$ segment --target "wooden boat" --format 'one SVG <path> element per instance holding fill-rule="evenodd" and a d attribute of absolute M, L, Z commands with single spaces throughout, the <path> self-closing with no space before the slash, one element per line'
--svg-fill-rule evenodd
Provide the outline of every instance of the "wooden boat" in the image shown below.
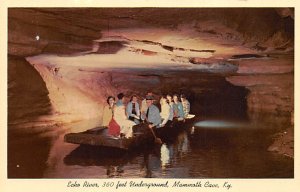
<path fill-rule="evenodd" d="M 147 127 L 147 124 L 141 123 L 133 127 L 133 137 L 129 138 L 118 138 L 111 136 L 107 133 L 108 131 L 107 127 L 96 127 L 83 132 L 75 133 L 69 133 L 64 136 L 64 141 L 68 143 L 93 146 L 109 147 L 123 149 L 127 150 L 133 148 L 148 144 L 153 144 L 154 140 L 153 134 L 151 132 Z M 162 138 L 167 137 L 171 134 L 172 135 L 177 134 L 177 132 L 185 127 L 192 122 L 192 118 L 190 119 L 186 119 L 185 121 L 181 121 L 175 120 L 167 126 L 155 129 L 157 136 Z"/>
<path fill-rule="evenodd" d="M 118 148 L 124 149 L 128 149 L 133 143 L 136 138 L 134 137 L 129 139 L 123 138 L 116 139 L 116 138 L 111 136 L 107 133 L 108 131 L 107 127 L 96 127 L 86 131 L 77 133 L 70 133 L 65 135 L 64 137 L 64 141 L 68 143 L 78 144 L 83 145 L 100 146 Z"/>

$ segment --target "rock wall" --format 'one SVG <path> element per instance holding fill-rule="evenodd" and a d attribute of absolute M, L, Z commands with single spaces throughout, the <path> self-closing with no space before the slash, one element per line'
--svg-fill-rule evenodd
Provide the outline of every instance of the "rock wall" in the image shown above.
<path fill-rule="evenodd" d="M 255 48 L 261 48 L 274 47 L 282 50 L 293 47 L 294 33 L 294 10 L 289 8 L 280 9 L 260 8 L 221 8 L 217 9 L 205 8 L 137 8 L 133 9 L 125 8 L 119 9 L 113 8 L 99 9 L 95 8 L 91 9 L 79 8 L 8 8 L 8 53 L 11 55 L 28 56 L 46 52 L 63 54 L 64 53 L 72 53 L 91 49 L 92 44 L 92 40 L 99 39 L 103 31 L 107 32 L 112 29 L 140 29 L 152 27 L 165 28 L 176 30 L 182 25 L 192 24 L 192 30 L 214 35 L 227 40 L 234 41 L 239 40 L 243 45 Z"/>
<path fill-rule="evenodd" d="M 149 90 L 153 91 L 158 102 L 160 96 L 164 94 L 176 94 L 184 93 L 194 105 L 193 109 L 194 113 L 206 115 L 225 115 L 238 116 L 245 113 L 245 102 L 244 98 L 247 93 L 245 89 L 233 86 L 226 82 L 224 77 L 216 74 L 200 73 L 196 71 L 189 71 L 176 69 L 171 71 L 166 68 L 140 69 L 110 69 L 98 67 L 92 68 L 84 65 L 78 66 L 68 66 L 65 59 L 65 65 L 46 64 L 51 61 L 46 57 L 33 57 L 28 59 L 31 63 L 41 75 L 44 80 L 49 91 L 49 97 L 58 121 L 66 122 L 97 118 L 101 121 L 103 108 L 106 103 L 106 98 L 111 95 L 115 96 L 122 91 L 127 97 L 127 102 L 132 94 L 137 94 L 140 102 Z"/>
<path fill-rule="evenodd" d="M 264 127 L 276 129 L 280 131 L 285 130 L 293 126 L 294 100 L 294 65 L 293 54 L 281 55 L 274 54 L 276 55 L 270 55 L 270 59 L 253 59 L 236 61 L 239 65 L 239 70 L 236 75 L 226 78 L 228 81 L 235 85 L 246 87 L 249 91 L 249 95 L 247 97 L 248 115 L 251 121 L 257 124 L 264 125 Z"/>
<path fill-rule="evenodd" d="M 37 120 L 39 117 L 43 116 L 52 115 L 52 108 L 48 94 L 50 94 L 46 86 L 45 82 L 38 72 L 23 58 L 14 56 L 9 56 L 8 59 L 8 124 L 22 124 Z"/>
<path fill-rule="evenodd" d="M 279 132 L 273 136 L 274 143 L 267 149 L 270 151 L 275 152 L 294 158 L 294 53 L 290 53 L 286 54 L 270 54 L 270 57 L 266 59 L 261 59 L 239 60 L 235 62 L 239 65 L 239 71 L 233 76 L 225 78 L 234 85 L 243 86 L 249 90 L 249 94 L 247 95 L 248 117 L 253 124 L 263 128 L 275 130 Z"/>
<path fill-rule="evenodd" d="M 38 91 L 29 91 L 22 93 L 28 98 L 36 98 L 37 93 L 43 99 L 29 102 L 41 106 L 48 105 L 37 110 L 45 111 L 35 114 L 44 114 L 58 112 L 70 121 L 101 116 L 100 109 L 108 95 L 114 95 L 118 92 L 128 92 L 138 84 L 128 84 L 128 88 L 118 86 L 118 80 L 122 75 L 117 77 L 112 73 L 104 72 L 82 71 L 78 73 L 82 68 L 73 69 L 38 63 L 33 63 L 35 68 L 31 68 L 23 58 L 43 53 L 73 56 L 79 53 L 91 51 L 95 44 L 93 40 L 101 38 L 103 34 L 115 29 L 121 29 L 130 30 L 151 28 L 164 29 L 168 31 L 180 31 L 186 28 L 193 33 L 187 33 L 185 42 L 192 42 L 196 33 L 207 41 L 211 41 L 210 37 L 205 39 L 205 35 L 213 36 L 217 40 L 209 43 L 228 44 L 228 57 L 236 53 L 236 49 L 230 49 L 239 45 L 255 52 L 272 51 L 282 52 L 293 49 L 294 35 L 294 10 L 290 8 L 279 9 L 259 8 L 250 9 L 238 8 L 206 9 L 160 8 L 114 9 L 110 8 L 102 9 L 71 8 L 67 9 L 55 8 L 9 8 L 8 17 L 9 91 L 9 118 L 13 120 L 31 113 L 26 111 L 28 107 L 27 100 L 17 100 L 15 93 L 36 87 L 43 87 Z M 249 111 L 274 111 L 291 113 L 293 104 L 293 63 L 288 59 L 288 65 L 285 58 L 279 58 L 272 60 L 274 64 L 260 60 L 240 61 L 235 63 L 240 67 L 237 75 L 226 79 L 234 85 L 245 86 L 250 92 L 247 99 Z M 23 70 L 24 78 L 36 76 L 35 83 L 18 83 L 22 88 L 16 88 L 11 80 L 16 77 L 15 68 Z M 150 86 L 154 86 L 150 83 L 160 83 L 161 79 L 156 76 L 146 78 L 139 76 L 135 77 L 129 76 L 138 82 Z M 119 50 L 121 45 L 117 44 L 112 47 L 107 47 L 102 50 L 98 48 L 98 53 L 109 52 L 114 49 L 113 54 Z M 191 58 L 194 63 L 202 62 L 201 58 Z M 163 44 L 166 51 L 173 49 L 168 44 Z M 142 54 L 148 56 L 154 53 L 146 50 Z M 25 68 L 36 69 L 40 74 L 33 70 L 29 72 Z M 223 47 L 219 50 L 212 50 L 217 54 L 222 51 Z M 83 110 L 79 111 L 79 103 Z M 189 34 L 194 34 L 190 40 Z M 152 33 L 151 37 L 159 34 Z M 53 109 L 48 109 L 50 104 Z"/>

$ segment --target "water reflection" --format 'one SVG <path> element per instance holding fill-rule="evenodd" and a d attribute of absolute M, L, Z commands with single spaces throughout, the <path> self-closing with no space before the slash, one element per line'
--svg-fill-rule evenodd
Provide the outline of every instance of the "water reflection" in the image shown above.
<path fill-rule="evenodd" d="M 141 169 L 139 170 L 144 171 L 144 177 L 146 178 L 150 178 L 152 177 L 152 173 L 151 166 L 149 159 L 150 159 L 150 154 L 146 152 L 143 155 L 143 162 L 141 164 Z"/>
<path fill-rule="evenodd" d="M 89 167 L 96 166 L 105 169 L 106 175 L 108 178 L 119 177 L 128 177 L 133 167 L 136 172 L 136 176 L 149 178 L 154 177 L 170 177 L 170 170 L 174 172 L 174 177 L 187 177 L 181 174 L 184 169 L 175 171 L 173 169 L 180 163 L 180 159 L 185 158 L 189 150 L 189 143 L 187 133 L 184 131 L 175 138 L 175 143 L 165 143 L 160 146 L 154 146 L 127 152 L 108 148 L 90 147 L 80 146 L 73 150 L 67 155 L 63 159 L 64 164 L 68 167 L 73 166 L 82 167 L 81 169 L 85 169 L 84 167 Z M 53 163 L 48 166 L 51 167 L 56 167 Z M 53 172 L 57 173 L 57 170 L 52 169 Z M 49 171 L 47 176 L 51 175 Z M 62 169 L 66 171 L 66 167 Z M 103 178 L 103 175 L 98 176 Z M 137 164 L 139 168 L 137 170 Z M 181 173 L 175 173 L 179 171 Z"/>
<path fill-rule="evenodd" d="M 62 164 L 54 169 L 52 174 L 48 173 L 47 177 L 57 177 L 57 173 L 62 173 L 61 169 L 65 171 L 63 176 L 75 177 L 102 178 L 127 178 L 144 177 L 149 178 L 153 177 L 164 178 L 188 178 L 192 177 L 243 178 L 248 177 L 252 178 L 271 177 L 293 177 L 293 160 L 269 153 L 265 150 L 269 144 L 270 140 L 268 136 L 270 134 L 269 130 L 249 129 L 238 128 L 220 131 L 219 129 L 203 129 L 191 126 L 184 129 L 172 138 L 167 138 L 161 146 L 149 146 L 131 151 L 120 151 L 107 148 L 103 148 L 79 147 L 71 151 L 65 157 Z M 51 167 L 55 164 L 48 165 Z M 67 145 L 62 143 L 60 145 Z"/>
<path fill-rule="evenodd" d="M 122 175 L 123 172 L 124 174 L 123 166 L 109 166 L 107 167 L 107 171 L 106 173 L 109 178 L 116 177 L 121 177 Z"/>
<path fill-rule="evenodd" d="M 44 146 L 45 149 L 50 146 L 46 159 L 45 167 L 40 170 L 43 174 L 38 177 L 51 178 L 141 178 L 145 177 L 170 178 L 195 178 L 199 177 L 214 178 L 272 178 L 293 177 L 293 160 L 285 157 L 267 152 L 266 149 L 272 140 L 271 136 L 273 132 L 269 129 L 262 129 L 256 128 L 250 129 L 246 129 L 242 127 L 237 127 L 233 129 L 214 129 L 189 125 L 181 130 L 168 135 L 168 138 L 162 138 L 164 145 L 156 145 L 143 147 L 129 151 L 123 151 L 106 148 L 85 147 L 66 143 L 63 140 L 64 131 L 52 139 L 48 146 Z M 81 130 L 83 126 L 76 126 L 72 125 L 71 127 L 77 130 Z M 34 149 L 42 150 L 43 145 L 36 146 L 32 145 Z M 37 163 L 31 161 L 32 166 Z M 68 132 L 73 130 L 65 129 Z"/>
<path fill-rule="evenodd" d="M 178 137 L 178 150 L 180 154 L 181 157 L 185 155 L 188 152 L 189 148 L 189 143 L 188 138 L 186 132 L 181 133 Z"/>
<path fill-rule="evenodd" d="M 167 168 L 166 167 L 170 162 L 170 151 L 167 147 L 166 144 L 162 144 L 160 151 L 161 157 L 160 156 L 161 162 L 161 166 L 163 170 Z"/>

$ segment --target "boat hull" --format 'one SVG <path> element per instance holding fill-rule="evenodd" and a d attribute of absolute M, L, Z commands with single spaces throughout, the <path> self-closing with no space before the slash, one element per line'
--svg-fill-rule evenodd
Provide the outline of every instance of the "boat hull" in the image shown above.
<path fill-rule="evenodd" d="M 149 145 L 153 144 L 154 140 L 153 134 L 151 132 L 147 124 L 143 123 L 144 124 L 135 125 L 133 128 L 133 137 L 129 138 L 117 138 L 109 136 L 107 127 L 97 127 L 83 132 L 77 133 L 69 133 L 64 136 L 64 142 L 70 143 L 90 146 L 94 146 L 109 147 L 122 149 L 126 150 L 144 145 Z M 175 120 L 167 126 L 159 128 L 154 129 L 155 133 L 157 137 L 165 138 L 172 135 L 176 135 L 178 132 L 186 127 L 186 124 L 190 124 L 191 120 L 184 121 L 186 122 L 180 121 Z"/>

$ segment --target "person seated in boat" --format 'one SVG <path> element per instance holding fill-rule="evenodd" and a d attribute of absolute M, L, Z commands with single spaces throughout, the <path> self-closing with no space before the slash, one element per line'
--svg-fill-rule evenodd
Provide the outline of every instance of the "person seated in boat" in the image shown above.
<path fill-rule="evenodd" d="M 111 96 L 110 95 L 107 99 L 107 105 L 105 105 L 103 111 L 102 126 L 103 126 L 107 127 L 113 116 L 113 112 L 115 104 L 115 97 Z"/>
<path fill-rule="evenodd" d="M 136 123 L 137 124 L 141 123 L 140 122 L 140 112 L 138 100 L 136 95 L 133 95 L 130 100 L 130 101 L 127 106 L 126 109 L 128 119 Z"/>
<path fill-rule="evenodd" d="M 116 122 L 113 117 L 114 115 L 115 101 L 115 97 L 111 96 L 110 95 L 107 99 L 107 105 L 105 105 L 103 112 L 103 116 L 102 125 L 106 127 L 108 127 L 108 135 L 115 137 L 119 137 L 120 133 L 120 127 Z"/>
<path fill-rule="evenodd" d="M 174 107 L 173 96 L 172 98 L 171 94 L 167 94 L 166 99 L 167 97 L 167 101 L 170 107 L 171 112 L 171 116 L 170 119 L 172 119 L 172 121 L 175 114 Z"/>
<path fill-rule="evenodd" d="M 126 137 L 127 138 L 132 137 L 133 132 L 132 131 L 132 127 L 137 124 L 127 118 L 125 106 L 123 103 L 125 103 L 125 98 L 124 94 L 120 95 L 119 93 L 118 96 L 120 102 L 119 101 L 119 105 L 116 105 L 115 109 L 114 107 L 114 118 L 117 123 L 120 127 L 120 133 Z M 121 97 L 119 97 L 119 96 L 123 96 Z"/>
<path fill-rule="evenodd" d="M 164 127 L 166 125 L 170 125 L 172 120 L 173 120 L 173 111 L 172 113 L 171 108 L 167 101 L 167 98 L 166 97 L 162 97 L 160 102 L 161 104 L 161 111 L 160 115 L 162 119 L 162 124 L 161 122 L 160 127 Z"/>
<path fill-rule="evenodd" d="M 184 115 L 183 106 L 181 102 L 180 103 L 179 98 L 177 94 L 176 93 L 173 97 L 174 103 L 174 117 L 175 117 L 180 121 L 184 119 Z"/>
<path fill-rule="evenodd" d="M 189 102 L 184 94 L 181 94 L 181 100 L 183 107 L 184 114 L 184 118 L 188 117 L 190 110 L 190 102 Z"/>
<path fill-rule="evenodd" d="M 148 91 L 146 96 L 142 101 L 141 104 L 141 108 L 140 113 L 141 111 L 141 116 L 145 116 L 146 114 L 146 112 L 148 108 L 146 101 L 146 98 L 148 96 L 153 97 L 153 93 L 150 91 Z"/>
<path fill-rule="evenodd" d="M 123 98 L 126 96 L 122 93 L 119 93 L 117 96 L 118 100 L 116 104 L 116 106 L 120 106 L 125 105 L 123 104 L 124 100 Z"/>
<path fill-rule="evenodd" d="M 146 98 L 147 110 L 145 116 L 142 116 L 142 119 L 146 121 L 148 123 L 148 127 L 152 129 L 153 127 L 159 128 L 159 124 L 161 123 L 161 118 L 160 113 L 158 107 L 156 107 L 153 103 L 153 97 L 148 95 Z"/>

